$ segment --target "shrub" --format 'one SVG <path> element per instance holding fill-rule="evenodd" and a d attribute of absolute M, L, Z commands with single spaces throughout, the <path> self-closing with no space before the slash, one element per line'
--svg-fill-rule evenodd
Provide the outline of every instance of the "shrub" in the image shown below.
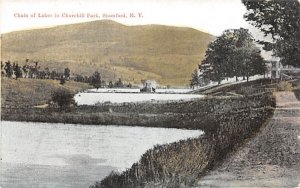
<path fill-rule="evenodd" d="M 64 108 L 68 107 L 72 104 L 75 104 L 75 102 L 73 98 L 73 94 L 69 91 L 65 89 L 60 89 L 58 90 L 53 92 L 51 96 L 52 97 L 52 101 L 57 104 L 60 108 Z"/>

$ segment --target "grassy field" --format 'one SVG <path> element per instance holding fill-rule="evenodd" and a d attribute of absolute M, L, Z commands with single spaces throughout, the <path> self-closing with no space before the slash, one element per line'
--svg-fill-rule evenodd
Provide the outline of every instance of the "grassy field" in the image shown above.
<path fill-rule="evenodd" d="M 51 98 L 51 94 L 58 89 L 63 88 L 68 90 L 75 94 L 80 91 L 93 87 L 85 83 L 81 83 L 72 81 L 68 81 L 63 85 L 59 84 L 60 81 L 56 80 L 50 80 L 28 79 L 20 79 L 16 80 L 14 79 L 10 79 L 3 77 L 5 78 L 1 78 L 1 107 L 15 107 L 19 108 L 28 107 L 32 107 L 38 105 L 43 105 L 49 102 Z"/>

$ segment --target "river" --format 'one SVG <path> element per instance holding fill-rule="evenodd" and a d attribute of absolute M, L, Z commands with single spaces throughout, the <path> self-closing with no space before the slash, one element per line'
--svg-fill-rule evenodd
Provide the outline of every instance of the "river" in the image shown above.
<path fill-rule="evenodd" d="M 133 163 L 137 161 L 144 152 L 157 144 L 169 143 L 180 140 L 201 135 L 202 131 L 158 128 L 130 127 L 122 126 L 100 126 L 64 124 L 39 123 L 25 122 L 17 122 L 1 121 L 1 141 L 0 183 L 0 187 L 5 188 L 26 188 L 39 187 L 82 188 L 87 187 L 96 181 L 101 179 L 107 175 L 113 170 L 120 171 L 130 167 Z"/>

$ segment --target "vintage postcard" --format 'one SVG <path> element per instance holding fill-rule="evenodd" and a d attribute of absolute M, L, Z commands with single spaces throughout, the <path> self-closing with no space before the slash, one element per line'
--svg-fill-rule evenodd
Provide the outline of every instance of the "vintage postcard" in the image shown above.
<path fill-rule="evenodd" d="M 0 0 L 1 60 L 0 188 L 138 188 L 233 187 L 300 187 L 300 0 Z"/>

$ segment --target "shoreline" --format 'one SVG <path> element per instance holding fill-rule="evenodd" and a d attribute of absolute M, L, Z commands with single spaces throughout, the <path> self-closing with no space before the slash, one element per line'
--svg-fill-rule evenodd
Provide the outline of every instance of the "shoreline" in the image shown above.
<path fill-rule="evenodd" d="M 137 187 L 186 187 L 196 185 L 198 179 L 204 175 L 209 171 L 220 164 L 225 156 L 236 150 L 246 142 L 257 135 L 273 115 L 275 102 L 271 93 L 249 96 L 217 99 L 213 97 L 204 100 L 208 105 L 201 108 L 194 108 L 203 110 L 204 114 L 195 113 L 196 116 L 188 118 L 195 120 L 195 128 L 201 129 L 206 133 L 200 138 L 193 138 L 169 144 L 157 146 L 149 150 L 142 156 L 138 162 L 133 164 L 131 168 L 121 173 L 113 172 L 105 178 L 90 187 L 97 188 L 114 187 L 118 188 Z M 181 118 L 183 123 L 189 120 L 185 120 Z M 194 118 L 200 116 L 201 118 Z"/>
<path fill-rule="evenodd" d="M 206 98 L 188 101 L 184 101 L 156 103 L 135 103 L 113 104 L 105 104 L 98 106 L 85 106 L 71 107 L 65 110 L 61 110 L 57 108 L 48 107 L 44 108 L 1 108 L 1 120 L 14 121 L 37 122 L 60 123 L 95 125 L 137 126 L 150 127 L 172 128 L 202 130 L 209 130 L 210 128 L 209 124 L 213 121 L 214 117 L 219 117 L 227 113 L 233 114 L 237 113 L 241 113 L 241 110 L 247 110 L 247 106 L 252 106 L 252 108 L 261 108 L 265 106 L 264 101 L 268 99 L 268 95 L 255 95 L 257 96 L 245 97 L 236 97 L 222 98 L 218 97 Z M 257 104 L 252 100 L 258 100 L 259 98 L 263 99 Z M 233 109 L 239 110 L 236 113 Z"/>

